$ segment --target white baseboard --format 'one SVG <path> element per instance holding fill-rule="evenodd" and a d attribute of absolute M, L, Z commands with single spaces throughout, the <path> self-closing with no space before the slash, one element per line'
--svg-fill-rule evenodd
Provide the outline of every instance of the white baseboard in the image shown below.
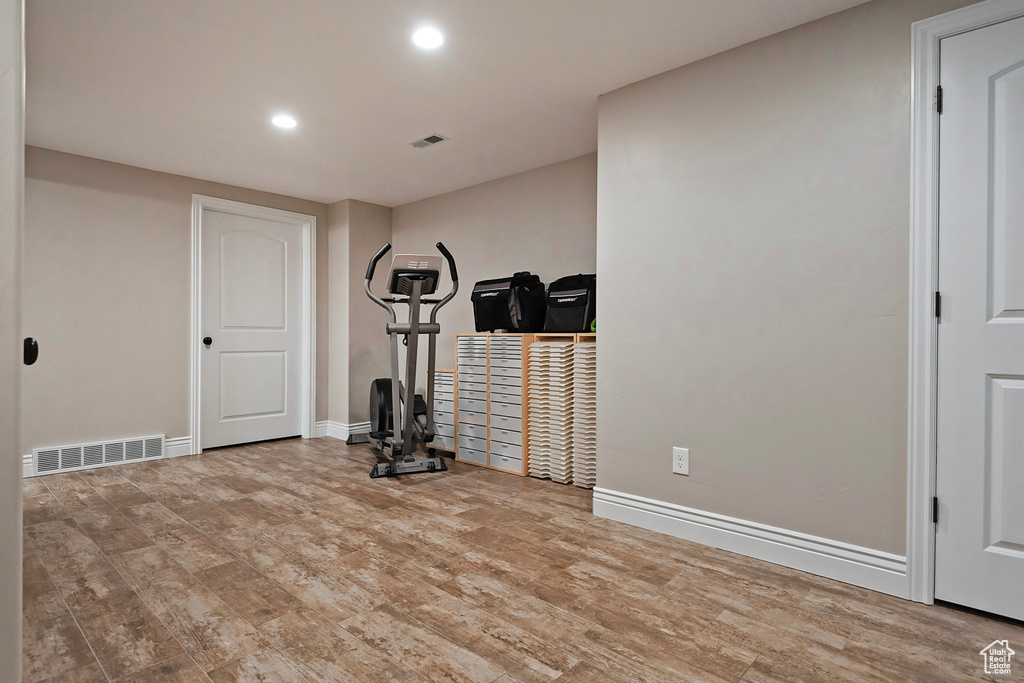
<path fill-rule="evenodd" d="M 342 423 L 328 420 L 316 422 L 314 436 L 317 437 L 330 437 L 343 440 L 354 434 L 370 433 L 370 423 L 368 422 L 349 424 Z"/>
<path fill-rule="evenodd" d="M 367 421 L 359 423 L 354 423 L 347 426 L 347 433 L 345 438 L 351 435 L 360 434 L 370 434 L 370 422 Z"/>
<path fill-rule="evenodd" d="M 23 478 L 32 477 L 34 474 L 34 459 L 32 453 L 27 455 L 23 455 Z"/>
<path fill-rule="evenodd" d="M 909 590 L 906 557 L 799 532 L 779 528 L 602 488 L 594 488 L 593 511 L 595 515 L 703 544 L 907 599 Z"/>
<path fill-rule="evenodd" d="M 190 436 L 169 439 L 165 439 L 164 444 L 164 457 L 168 458 L 184 456 L 192 454 L 192 440 Z"/>

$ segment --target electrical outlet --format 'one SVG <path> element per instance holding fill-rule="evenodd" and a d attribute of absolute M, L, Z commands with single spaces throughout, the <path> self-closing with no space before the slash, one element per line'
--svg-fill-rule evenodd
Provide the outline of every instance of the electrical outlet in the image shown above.
<path fill-rule="evenodd" d="M 689 475 L 689 448 L 673 447 L 673 452 L 672 471 L 677 474 Z"/>

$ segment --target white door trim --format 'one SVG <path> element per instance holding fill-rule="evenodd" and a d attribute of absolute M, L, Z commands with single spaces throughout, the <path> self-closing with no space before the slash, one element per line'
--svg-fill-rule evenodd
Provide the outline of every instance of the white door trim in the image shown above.
<path fill-rule="evenodd" d="M 316 253 L 316 220 L 314 216 L 194 194 L 192 208 L 191 304 L 190 347 L 190 416 L 191 454 L 201 453 L 201 371 L 200 354 L 202 350 L 201 337 L 201 273 L 202 215 L 205 208 L 249 217 L 265 219 L 300 226 L 303 232 L 302 323 L 302 346 L 301 373 L 302 377 L 301 420 L 303 438 L 313 438 L 315 433 L 316 361 Z"/>
<path fill-rule="evenodd" d="M 989 0 L 915 23 L 912 28 L 911 139 L 911 215 L 909 357 L 909 383 L 907 525 L 907 562 L 908 594 L 911 599 L 930 604 L 934 602 L 935 536 L 931 519 L 932 499 L 935 494 L 937 381 L 937 328 L 934 313 L 934 298 L 938 281 L 938 154 L 939 132 L 935 96 L 939 80 L 939 48 L 941 39 L 1024 15 L 1024 0 Z"/>

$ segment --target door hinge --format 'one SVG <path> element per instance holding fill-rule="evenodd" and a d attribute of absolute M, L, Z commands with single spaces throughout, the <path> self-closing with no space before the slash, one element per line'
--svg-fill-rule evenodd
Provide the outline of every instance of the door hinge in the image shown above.
<path fill-rule="evenodd" d="M 938 524 L 939 514 L 939 502 L 937 497 L 933 497 L 932 502 L 932 524 Z"/>
<path fill-rule="evenodd" d="M 942 300 L 940 292 L 936 291 L 935 293 L 934 308 L 935 317 L 938 319 L 941 319 L 941 304 Z"/>
<path fill-rule="evenodd" d="M 936 93 L 936 110 L 938 114 L 943 114 L 943 89 L 941 85 L 937 86 Z"/>

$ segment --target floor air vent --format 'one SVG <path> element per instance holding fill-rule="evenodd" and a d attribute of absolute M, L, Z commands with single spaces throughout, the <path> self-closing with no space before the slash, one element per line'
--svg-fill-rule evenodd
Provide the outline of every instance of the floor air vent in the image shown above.
<path fill-rule="evenodd" d="M 164 456 L 164 435 L 156 435 L 122 440 L 36 449 L 33 452 L 36 475 L 85 469 L 127 462 L 161 458 Z"/>

